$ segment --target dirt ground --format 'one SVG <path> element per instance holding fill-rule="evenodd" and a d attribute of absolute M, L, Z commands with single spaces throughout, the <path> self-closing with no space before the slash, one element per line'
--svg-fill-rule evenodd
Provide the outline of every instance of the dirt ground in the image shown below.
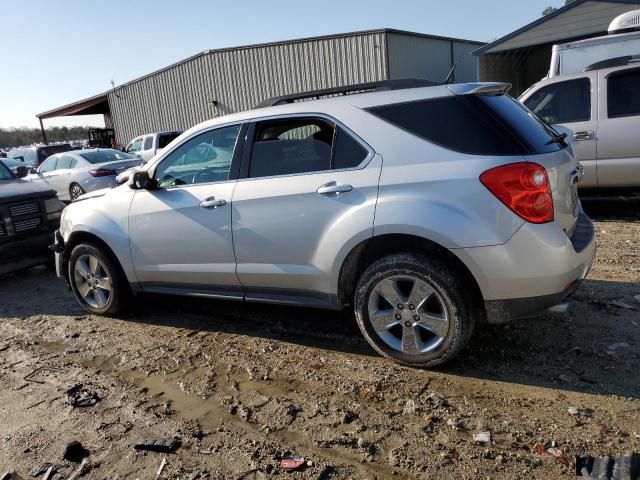
<path fill-rule="evenodd" d="M 423 478 L 499 478 L 542 479 L 574 477 L 574 455 L 616 455 L 640 450 L 640 202 L 597 201 L 584 204 L 597 223 L 598 261 L 567 312 L 478 331 L 458 360 L 443 368 L 429 371 L 400 367 L 376 355 L 360 336 L 350 314 L 240 303 L 148 296 L 138 299 L 135 313 L 124 319 L 107 319 L 84 314 L 64 285 L 48 269 L 38 268 L 0 278 L 0 474 L 13 470 L 25 478 L 42 477 L 52 463 L 50 478 L 173 478 L 256 479 L 269 477 L 326 479 Z M 143 438 L 178 437 L 182 445 L 173 453 L 136 451 L 133 445 Z M 93 407 L 71 407 L 66 391 L 79 383 L 101 398 Z M 82 465 L 62 459 L 66 445 L 77 439 L 89 453 Z M 282 470 L 280 459 L 291 454 L 303 456 L 308 463 L 293 473 Z M 490 443 L 475 442 L 472 435 L 490 431 Z"/>

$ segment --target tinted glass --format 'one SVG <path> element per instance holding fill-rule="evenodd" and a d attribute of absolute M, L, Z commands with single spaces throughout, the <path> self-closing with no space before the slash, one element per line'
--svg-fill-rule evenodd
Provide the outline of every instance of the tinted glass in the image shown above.
<path fill-rule="evenodd" d="M 293 119 L 287 120 L 259 122 L 256 127 L 256 135 L 252 150 L 249 177 L 260 177 L 329 170 L 331 166 L 331 160 L 334 126 L 325 121 L 317 119 Z"/>
<path fill-rule="evenodd" d="M 79 155 L 92 164 L 96 164 L 120 160 L 136 159 L 137 157 L 121 151 L 112 149 L 99 150 L 87 151 L 82 151 Z"/>
<path fill-rule="evenodd" d="M 556 83 L 542 88 L 534 93 L 524 102 L 526 106 L 549 124 L 555 124 L 577 122 L 590 120 L 591 102 L 591 91 L 590 80 L 587 78 L 582 78 Z"/>
<path fill-rule="evenodd" d="M 3 161 L 0 161 L 0 180 L 6 180 L 14 178 L 13 175 L 9 169 L 4 165 Z"/>
<path fill-rule="evenodd" d="M 636 70 L 627 71 L 611 74 L 608 78 L 608 95 L 608 117 L 611 118 L 640 115 L 640 70 Z"/>
<path fill-rule="evenodd" d="M 518 102 L 507 95 L 462 95 L 389 105 L 371 108 L 370 112 L 420 137 L 449 149 L 465 153 L 484 155 L 520 155 L 541 153 L 558 150 L 560 146 L 556 143 L 550 142 L 554 137 L 552 131 L 541 121 Z"/>
<path fill-rule="evenodd" d="M 161 149 L 165 148 L 168 144 L 180 135 L 180 133 L 168 133 L 166 134 L 161 134 L 158 139 L 158 148 Z"/>
<path fill-rule="evenodd" d="M 153 136 L 150 135 L 150 136 L 145 137 L 144 142 L 144 150 L 148 150 L 152 148 L 153 142 Z"/>
<path fill-rule="evenodd" d="M 159 187 L 205 183 L 228 180 L 235 147 L 241 125 L 235 125 L 209 131 L 195 137 L 182 144 L 165 158 L 156 169 L 155 176 Z"/>
<path fill-rule="evenodd" d="M 49 158 L 43 162 L 40 166 L 38 170 L 41 173 L 49 172 L 55 170 L 56 167 L 57 157 L 54 156 Z"/>
<path fill-rule="evenodd" d="M 338 128 L 336 133 L 334 154 L 333 159 L 333 168 L 337 169 L 346 168 L 353 168 L 360 164 L 366 157 L 368 153 L 367 150 L 342 128 Z"/>

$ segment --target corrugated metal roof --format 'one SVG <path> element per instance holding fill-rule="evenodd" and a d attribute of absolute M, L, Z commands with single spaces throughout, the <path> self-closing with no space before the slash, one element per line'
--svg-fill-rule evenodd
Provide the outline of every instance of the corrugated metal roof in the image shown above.
<path fill-rule="evenodd" d="M 640 4 L 640 0 L 574 0 L 574 1 L 531 23 L 474 51 L 474 55 L 479 55 L 513 49 L 569 40 L 582 36 L 606 32 L 606 28 L 616 15 L 626 10 L 624 4 L 634 9 Z M 581 14 L 580 10 L 584 9 L 587 4 L 595 5 L 600 4 L 603 8 L 594 10 L 593 15 L 589 12 L 582 12 L 584 18 L 579 18 Z M 553 23 L 558 23 L 559 28 L 553 28 L 549 31 L 543 31 L 545 26 Z M 602 11 L 608 11 L 613 10 L 612 15 L 602 15 Z M 566 17 L 574 17 L 573 22 L 566 18 L 559 19 L 561 16 Z M 624 6 L 616 9 L 613 4 Z"/>

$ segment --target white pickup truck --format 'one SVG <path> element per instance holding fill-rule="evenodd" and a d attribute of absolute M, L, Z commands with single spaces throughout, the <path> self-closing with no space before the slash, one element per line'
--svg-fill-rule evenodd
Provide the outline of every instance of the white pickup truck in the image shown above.
<path fill-rule="evenodd" d="M 139 156 L 144 162 L 148 161 L 182 133 L 182 131 L 169 131 L 165 132 L 159 132 L 142 135 L 135 138 L 130 142 L 124 150 L 128 153 Z"/>
<path fill-rule="evenodd" d="M 584 169 L 584 176 L 580 184 L 581 188 L 640 190 L 640 63 L 640 9 L 617 17 L 608 28 L 610 35 L 554 46 L 549 75 L 531 87 L 519 97 L 520 101 L 551 125 L 564 126 L 572 132 L 570 140 L 576 154 Z"/>

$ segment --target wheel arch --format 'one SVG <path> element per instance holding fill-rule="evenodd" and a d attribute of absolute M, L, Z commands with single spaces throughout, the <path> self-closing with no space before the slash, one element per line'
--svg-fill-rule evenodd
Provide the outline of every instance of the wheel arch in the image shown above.
<path fill-rule="evenodd" d="M 99 245 L 107 254 L 111 256 L 117 267 L 120 271 L 121 276 L 125 279 L 127 278 L 122 265 L 118 257 L 110 246 L 98 236 L 92 233 L 85 231 L 74 231 L 69 236 L 69 237 L 65 243 L 63 252 L 62 253 L 62 273 L 67 284 L 70 285 L 70 280 L 68 276 L 68 264 L 71 254 L 71 253 L 76 246 L 83 243 L 91 243 Z"/>
<path fill-rule="evenodd" d="M 429 256 L 436 256 L 453 268 L 465 284 L 469 287 L 467 291 L 471 301 L 481 310 L 482 316 L 484 316 L 484 305 L 481 290 L 474 276 L 464 262 L 445 247 L 427 238 L 409 234 L 384 234 L 371 237 L 359 243 L 349 251 L 342 263 L 339 274 L 338 283 L 338 300 L 341 305 L 351 305 L 358 280 L 366 268 L 374 262 L 388 255 L 402 253 L 411 253 Z"/>

